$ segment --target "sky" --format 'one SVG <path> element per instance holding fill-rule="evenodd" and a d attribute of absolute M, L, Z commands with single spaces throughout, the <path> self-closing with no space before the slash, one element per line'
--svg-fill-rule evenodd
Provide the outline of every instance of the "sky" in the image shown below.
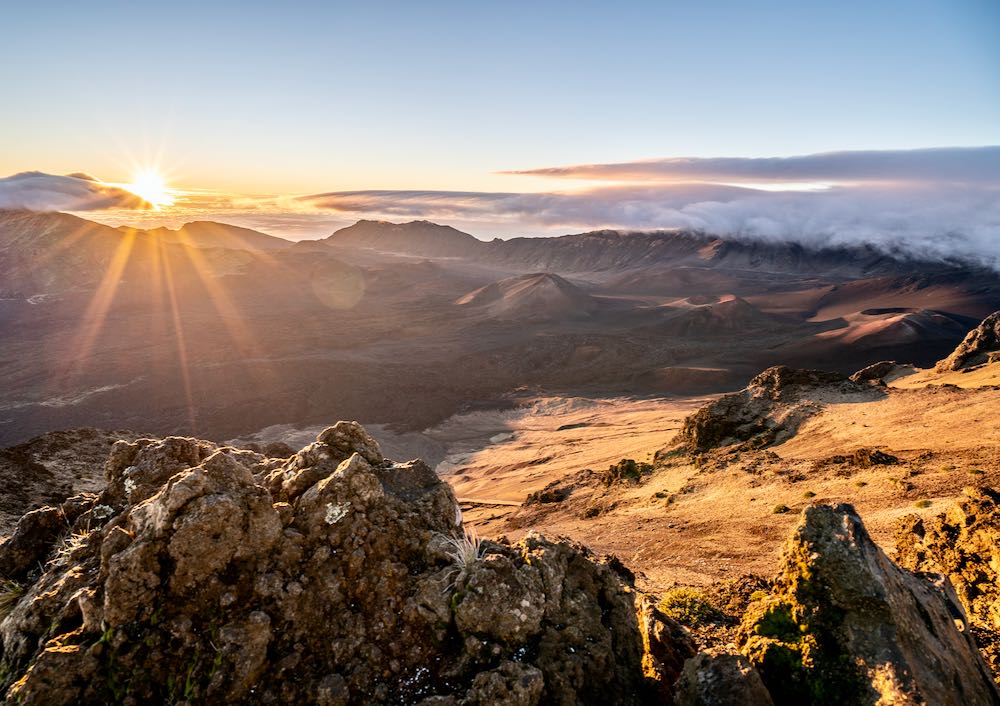
<path fill-rule="evenodd" d="M 1000 145 L 1000 4 L 993 0 L 794 2 L 460 2 L 61 2 L 5 4 L 0 157 L 0 203 L 83 211 L 109 222 L 169 223 L 202 216 L 252 225 L 289 237 L 314 237 L 358 217 L 447 217 L 483 238 L 599 227 L 679 227 L 691 224 L 666 212 L 717 201 L 725 186 L 768 190 L 796 201 L 821 189 L 862 188 L 857 176 L 827 158 L 781 182 L 761 160 L 849 151 L 899 161 L 906 150 Z M 1000 179 L 987 163 L 967 190 L 963 162 L 995 158 L 987 152 L 938 153 L 948 178 L 926 168 L 919 189 L 933 188 L 943 206 L 974 190 L 986 203 Z M 156 170 L 175 191 L 175 205 L 156 211 L 137 209 L 130 197 L 106 198 L 142 170 Z M 879 176 L 877 189 L 892 191 L 891 211 L 905 210 L 915 192 L 900 196 L 905 173 L 891 181 Z M 9 178 L 26 172 L 87 175 L 87 184 Z M 81 201 L 59 195 L 92 188 L 100 182 L 102 198 Z M 719 159 L 740 160 L 744 172 L 723 172 Z M 524 201 L 517 209 L 490 207 L 516 196 Z M 699 169 L 677 169 L 677 158 L 694 158 Z M 625 167 L 651 161 L 673 165 L 666 169 Z M 679 183 L 716 186 L 712 193 L 675 185 Z M 786 231 L 802 227 L 801 220 L 782 223 Z M 533 213 L 540 202 L 562 206 Z"/>

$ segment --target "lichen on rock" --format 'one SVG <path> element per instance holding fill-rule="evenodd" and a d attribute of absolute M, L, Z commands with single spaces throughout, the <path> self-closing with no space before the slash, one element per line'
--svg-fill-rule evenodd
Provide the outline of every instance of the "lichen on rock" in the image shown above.
<path fill-rule="evenodd" d="M 944 574 L 953 586 L 981 642 L 989 643 L 982 645 L 996 677 L 1000 682 L 1000 492 L 989 488 L 971 487 L 965 489 L 965 497 L 942 514 L 924 520 L 915 514 L 899 519 L 896 535 L 896 561 L 909 570 Z"/>
<path fill-rule="evenodd" d="M 946 579 L 934 584 L 893 564 L 871 539 L 851 505 L 815 505 L 807 508 L 785 551 L 782 570 L 772 594 L 751 604 L 740 628 L 738 640 L 741 649 L 760 674 L 776 704 L 924 704 L 1000 704 L 1000 696 L 970 634 L 963 610 Z"/>

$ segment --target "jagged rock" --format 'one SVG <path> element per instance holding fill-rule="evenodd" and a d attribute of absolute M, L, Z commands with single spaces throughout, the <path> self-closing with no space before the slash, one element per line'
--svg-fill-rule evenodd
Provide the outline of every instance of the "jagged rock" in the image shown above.
<path fill-rule="evenodd" d="M 982 321 L 980 325 L 970 331 L 956 349 L 946 358 L 937 363 L 936 370 L 940 372 L 961 370 L 993 361 L 1000 360 L 1000 310 L 992 314 Z"/>
<path fill-rule="evenodd" d="M 714 400 L 686 418 L 681 430 L 673 441 L 693 451 L 704 451 L 720 446 L 741 443 L 747 448 L 760 448 L 784 439 L 793 434 L 803 422 L 821 409 L 820 403 L 809 398 L 809 393 L 820 390 L 833 395 L 872 394 L 870 386 L 852 381 L 840 374 L 814 370 L 800 370 L 777 365 L 757 375 L 744 390 Z"/>
<path fill-rule="evenodd" d="M 866 382 L 873 382 L 882 383 L 884 378 L 902 367 L 897 361 L 881 361 L 865 367 L 850 376 L 849 380 L 859 383 Z"/>
<path fill-rule="evenodd" d="M 47 536 L 36 553 L 49 566 L 28 575 L 24 591 L 0 623 L 0 680 L 10 702 L 30 704 L 221 702 L 350 704 L 361 703 L 494 704 L 671 703 L 673 684 L 694 647 L 686 633 L 636 592 L 612 563 L 595 560 L 584 547 L 531 534 L 516 544 L 456 539 L 458 508 L 453 492 L 423 462 L 391 463 L 359 425 L 340 422 L 286 460 L 180 437 L 118 444 L 107 461 L 107 490 L 75 504 L 67 541 Z"/>
<path fill-rule="evenodd" d="M 737 636 L 742 651 L 757 669 L 776 704 L 933 704 L 942 706 L 966 704 L 1000 704 L 1000 696 L 971 636 L 962 608 L 945 578 L 934 584 L 893 564 L 870 538 L 851 505 L 808 507 L 786 550 L 774 593 L 750 605 Z"/>
<path fill-rule="evenodd" d="M 12 535 L 0 545 L 0 578 L 18 581 L 23 580 L 27 574 L 43 564 L 52 547 L 61 535 L 65 533 L 83 513 L 92 507 L 97 496 L 89 493 L 84 493 L 70 498 L 57 507 L 46 506 L 27 513 L 19 520 Z"/>
<path fill-rule="evenodd" d="M 286 500 L 294 499 L 321 479 L 326 477 L 344 460 L 357 451 L 367 462 L 378 465 L 384 461 L 378 444 L 357 422 L 341 421 L 320 433 L 316 442 L 307 446 L 294 455 L 292 463 L 278 468 L 265 479 L 265 484 L 272 494 Z"/>
<path fill-rule="evenodd" d="M 676 686 L 675 706 L 773 706 L 773 702 L 758 673 L 743 655 L 723 649 L 705 650 L 687 661 Z"/>
<path fill-rule="evenodd" d="M 60 508 L 44 507 L 28 513 L 19 520 L 13 534 L 0 547 L 0 575 L 7 579 L 14 580 L 21 578 L 44 558 L 53 544 L 66 527 L 66 523 Z"/>
<path fill-rule="evenodd" d="M 925 520 L 911 514 L 899 521 L 896 536 L 896 560 L 904 567 L 914 571 L 942 573 L 948 577 L 974 626 L 982 630 L 981 644 L 995 674 L 1000 682 L 1000 492 L 987 488 L 966 488 L 966 498 L 936 517 Z"/>
<path fill-rule="evenodd" d="M 565 485 L 561 478 L 547 484 L 543 489 L 529 494 L 525 497 L 524 505 L 537 505 L 553 503 L 560 503 L 566 500 L 572 493 L 572 487 Z"/>
<path fill-rule="evenodd" d="M 896 536 L 896 560 L 903 566 L 914 571 L 943 573 L 949 578 L 972 621 L 1000 630 L 1000 492 L 987 488 L 965 488 L 966 498 L 936 517 L 924 520 L 914 514 L 900 519 Z"/>

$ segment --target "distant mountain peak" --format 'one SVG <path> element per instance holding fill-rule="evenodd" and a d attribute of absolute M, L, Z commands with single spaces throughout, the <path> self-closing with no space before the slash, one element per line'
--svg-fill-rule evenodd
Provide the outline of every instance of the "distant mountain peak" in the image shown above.
<path fill-rule="evenodd" d="M 323 241 L 330 245 L 357 247 L 426 257 L 468 257 L 474 255 L 484 243 L 473 236 L 451 227 L 424 220 L 418 220 L 402 223 L 368 220 L 360 220 L 354 224 L 338 230 Z"/>
<path fill-rule="evenodd" d="M 455 301 L 458 306 L 484 309 L 496 318 L 505 319 L 544 320 L 560 318 L 586 318 L 596 309 L 597 303 L 594 298 L 578 286 L 551 272 L 540 272 L 506 278 L 472 291 Z"/>
<path fill-rule="evenodd" d="M 272 236 L 246 227 L 206 220 L 196 220 L 184 224 L 175 230 L 164 226 L 145 230 L 126 226 L 118 227 L 122 232 L 146 232 L 165 241 L 201 248 L 220 248 L 259 251 L 279 250 L 291 246 L 292 242 L 276 236 Z"/>

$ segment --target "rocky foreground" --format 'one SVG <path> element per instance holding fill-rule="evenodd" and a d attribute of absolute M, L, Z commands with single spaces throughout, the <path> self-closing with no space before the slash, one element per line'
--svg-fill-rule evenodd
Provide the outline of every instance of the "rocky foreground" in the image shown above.
<path fill-rule="evenodd" d="M 752 599 L 731 645 L 698 652 L 694 636 L 633 587 L 631 572 L 613 557 L 597 558 L 580 545 L 530 534 L 519 542 L 481 541 L 466 531 L 452 490 L 421 462 L 394 463 L 383 458 L 376 442 L 357 424 L 341 422 L 286 459 L 179 437 L 118 442 L 107 459 L 105 489 L 27 513 L 0 549 L 0 681 L 8 702 L 31 704 L 118 703 L 671 704 L 919 704 L 1000 704 L 995 684 L 973 638 L 997 628 L 996 553 L 999 538 L 996 496 L 981 490 L 974 523 L 949 514 L 966 551 L 938 538 L 956 536 L 950 525 L 911 526 L 899 541 L 903 564 L 933 577 L 899 568 L 873 543 L 850 505 L 808 507 L 786 548 L 783 568 L 771 588 Z"/>

